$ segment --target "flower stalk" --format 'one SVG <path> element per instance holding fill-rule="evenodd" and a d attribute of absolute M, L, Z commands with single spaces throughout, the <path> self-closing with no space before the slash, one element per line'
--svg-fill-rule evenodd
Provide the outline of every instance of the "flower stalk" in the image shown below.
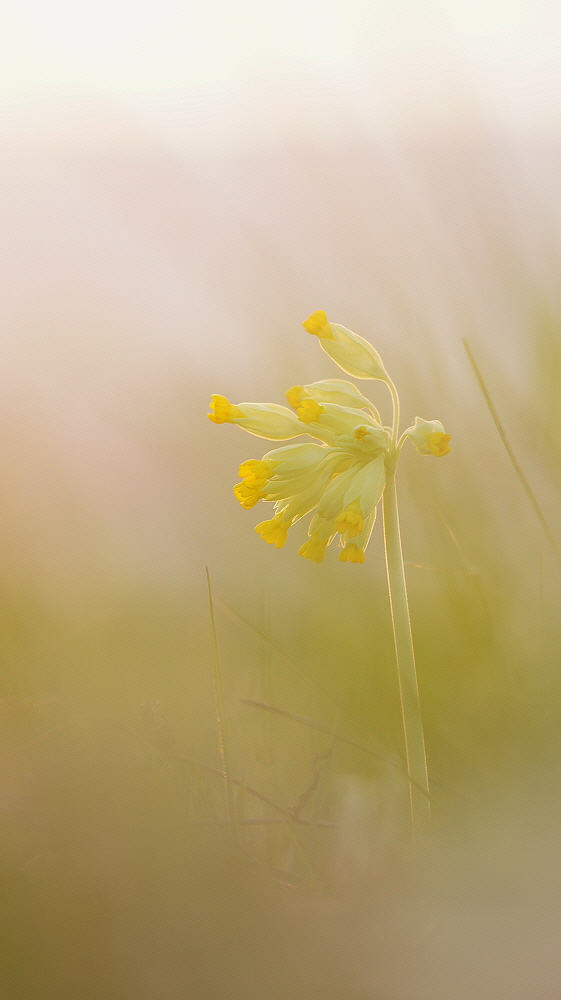
<path fill-rule="evenodd" d="M 395 474 L 395 470 L 386 474 L 386 482 L 382 503 L 387 577 L 397 668 L 409 788 L 409 797 L 413 837 L 418 837 L 430 824 L 430 802 L 427 764 L 419 694 L 401 543 Z"/>
<path fill-rule="evenodd" d="M 430 826 L 431 809 L 428 773 L 425 744 L 406 583 L 402 548 L 396 485 L 396 469 L 401 448 L 407 436 L 407 431 L 399 441 L 400 404 L 397 390 L 392 380 L 388 376 L 387 383 L 392 398 L 393 412 L 391 444 L 386 455 L 386 476 L 382 504 L 385 552 L 388 589 L 396 660 L 405 750 L 412 832 L 414 840 Z"/>

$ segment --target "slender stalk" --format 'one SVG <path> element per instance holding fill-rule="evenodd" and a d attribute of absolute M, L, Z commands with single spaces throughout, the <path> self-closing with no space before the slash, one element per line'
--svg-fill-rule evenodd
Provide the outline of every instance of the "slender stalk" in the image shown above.
<path fill-rule="evenodd" d="M 399 397 L 395 386 L 392 380 L 388 377 L 386 382 L 392 398 L 393 410 L 392 433 L 392 447 L 395 451 L 398 445 L 397 439 L 399 430 L 400 408 Z"/>
<path fill-rule="evenodd" d="M 486 384 L 468 342 L 464 338 L 463 343 L 477 380 L 497 430 L 514 469 L 531 503 L 558 561 L 561 562 L 561 552 L 537 499 L 524 472 L 513 451 Z"/>
<path fill-rule="evenodd" d="M 427 829 L 430 822 L 430 805 L 428 775 L 418 687 L 408 605 L 400 532 L 395 477 L 395 470 L 388 470 L 383 499 L 383 516 L 387 574 L 403 723 L 413 837 L 417 836 Z"/>

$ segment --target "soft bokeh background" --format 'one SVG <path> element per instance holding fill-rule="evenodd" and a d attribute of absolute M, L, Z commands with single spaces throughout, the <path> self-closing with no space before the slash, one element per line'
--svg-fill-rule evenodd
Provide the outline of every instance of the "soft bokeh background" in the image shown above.
<path fill-rule="evenodd" d="M 2 927 L 5 997 L 228 998 L 447 998 L 550 997 L 558 979 L 559 871 L 559 557 L 533 509 L 499 437 L 462 343 L 465 337 L 554 539 L 560 532 L 561 227 L 560 9 L 546 0 L 499 3 L 248 3 L 101 2 L 93 5 L 7 1 L 0 12 L 1 414 L 1 875 L 10 908 Z M 373 341 L 400 390 L 404 419 L 439 417 L 453 437 L 453 452 L 441 463 L 404 451 L 400 472 L 403 536 L 434 801 L 435 833 L 423 861 L 412 864 L 404 845 L 403 753 L 380 524 L 362 566 L 341 565 L 332 551 L 321 567 L 297 557 L 305 525 L 279 554 L 252 531 L 266 513 L 241 511 L 230 492 L 241 460 L 262 455 L 262 444 L 233 426 L 215 427 L 205 417 L 211 391 L 241 400 L 282 402 L 286 387 L 340 374 L 299 324 L 316 307 Z M 205 566 L 210 570 L 225 703 L 224 728 L 237 812 L 237 849 L 230 844 L 220 760 Z M 382 385 L 371 384 L 373 399 L 388 414 Z"/>

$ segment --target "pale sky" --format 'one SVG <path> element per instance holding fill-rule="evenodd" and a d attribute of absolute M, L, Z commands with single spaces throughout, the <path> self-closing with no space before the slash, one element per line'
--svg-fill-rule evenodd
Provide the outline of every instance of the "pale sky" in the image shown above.
<path fill-rule="evenodd" d="M 561 108 L 561 5 L 547 0 L 427 0 L 289 0 L 189 3 L 172 0 L 101 0 L 89 5 L 68 0 L 5 0 L 0 13 L 0 91 L 6 119 L 37 103 L 98 98 L 124 105 L 172 140 L 177 117 L 188 111 L 200 143 L 214 144 L 213 116 L 235 117 L 243 142 L 267 139 L 271 100 L 277 102 L 283 130 L 304 128 L 306 123 L 286 110 L 302 101 L 320 109 L 339 101 L 374 130 L 462 116 L 468 96 L 485 115 L 519 131 L 555 128 Z"/>

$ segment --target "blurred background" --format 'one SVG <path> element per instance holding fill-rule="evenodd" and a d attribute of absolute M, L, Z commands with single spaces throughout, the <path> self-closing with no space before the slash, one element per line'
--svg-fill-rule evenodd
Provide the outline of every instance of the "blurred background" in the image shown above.
<path fill-rule="evenodd" d="M 3 995 L 9 998 L 258 998 L 343 1000 L 550 997 L 558 980 L 560 711 L 561 259 L 561 9 L 547 0 L 404 2 L 158 3 L 5 0 L 0 13 L 0 344 L 0 597 L 0 875 L 9 905 L 2 921 Z M 252 529 L 268 510 L 242 511 L 231 492 L 241 460 L 260 457 L 268 446 L 230 425 L 215 427 L 206 418 L 209 395 L 282 404 L 287 387 L 342 374 L 300 326 L 307 314 L 318 308 L 373 342 L 399 389 L 405 427 L 418 415 L 442 420 L 454 447 L 444 462 L 427 461 L 405 449 L 399 471 L 403 536 L 434 805 L 434 835 L 417 862 L 407 850 L 403 747 L 380 523 L 376 526 L 364 566 L 339 564 L 334 546 L 320 567 L 297 556 L 307 525 L 297 526 L 282 553 L 264 544 Z M 210 574 L 224 704 L 221 716 L 236 823 L 227 823 L 205 566 Z M 506 450 L 462 342 L 466 340 L 513 452 L 533 492 L 534 506 Z M 390 417 L 382 384 L 359 384 Z"/>

